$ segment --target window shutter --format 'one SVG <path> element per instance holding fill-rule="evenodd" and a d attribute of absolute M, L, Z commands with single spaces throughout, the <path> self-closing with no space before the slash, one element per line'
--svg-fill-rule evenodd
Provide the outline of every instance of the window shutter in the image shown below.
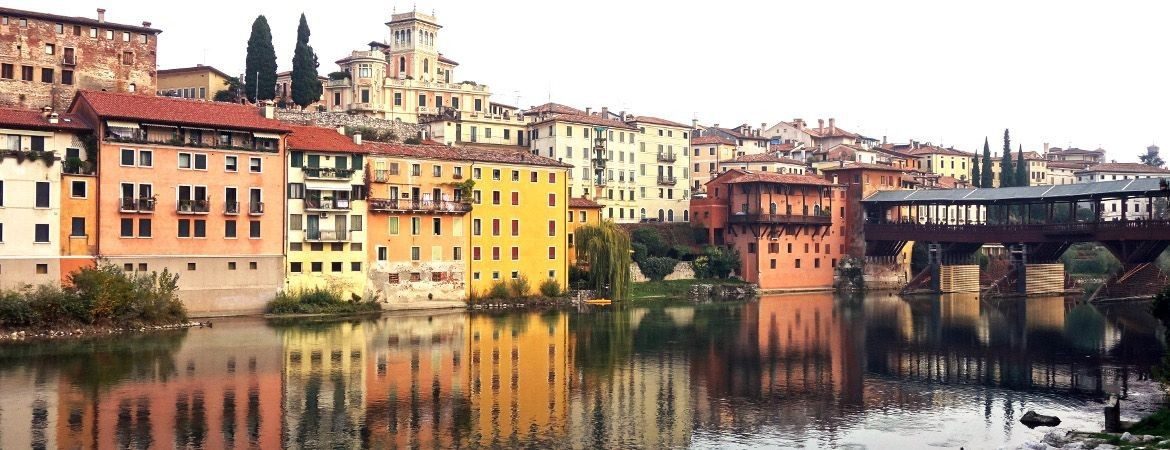
<path fill-rule="evenodd" d="M 303 153 L 298 151 L 290 152 L 291 160 L 291 167 L 297 168 L 302 167 L 303 163 Z"/>

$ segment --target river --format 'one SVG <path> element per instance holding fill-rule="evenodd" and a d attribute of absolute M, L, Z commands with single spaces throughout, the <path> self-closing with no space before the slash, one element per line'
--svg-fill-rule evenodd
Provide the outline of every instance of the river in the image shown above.
<path fill-rule="evenodd" d="M 1060 416 L 1067 427 L 1100 430 L 1102 400 L 1112 393 L 1123 398 L 1123 418 L 1132 419 L 1164 400 L 1148 374 L 1163 354 L 1163 331 L 1144 304 L 1084 305 L 1054 297 L 992 302 L 962 295 L 909 299 L 881 293 L 859 298 L 814 294 L 766 297 L 747 303 L 690 304 L 684 301 L 576 311 L 484 313 L 448 312 L 396 313 L 363 320 L 309 320 L 219 319 L 212 327 L 134 336 L 0 345 L 0 448 L 439 448 L 464 447 L 589 448 L 990 448 L 1040 439 L 1044 429 L 1030 430 L 1017 422 L 1027 409 Z"/>

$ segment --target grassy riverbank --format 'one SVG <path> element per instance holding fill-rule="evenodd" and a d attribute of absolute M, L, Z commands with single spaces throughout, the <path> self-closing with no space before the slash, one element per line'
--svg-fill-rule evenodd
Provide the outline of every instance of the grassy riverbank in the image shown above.
<path fill-rule="evenodd" d="M 343 315 L 370 313 L 381 311 L 381 306 L 373 302 L 357 300 L 343 300 L 339 291 L 328 289 L 315 288 L 313 289 L 299 290 L 288 292 L 281 292 L 271 301 L 267 304 L 266 313 L 274 315 L 293 315 L 316 314 Z"/>
<path fill-rule="evenodd" d="M 637 283 L 632 283 L 631 288 L 630 300 L 657 299 L 686 299 L 692 286 L 701 284 L 712 285 L 719 285 L 740 286 L 748 284 L 740 280 L 732 279 L 695 279 L 691 280 L 652 281 Z"/>

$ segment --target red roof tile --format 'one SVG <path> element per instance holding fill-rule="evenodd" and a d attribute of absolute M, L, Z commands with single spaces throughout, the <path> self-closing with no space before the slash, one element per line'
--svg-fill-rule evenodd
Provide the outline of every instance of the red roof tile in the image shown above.
<path fill-rule="evenodd" d="M 1045 165 L 1049 168 L 1072 169 L 1078 169 L 1076 170 L 1084 169 L 1091 163 L 1078 161 L 1048 161 Z"/>
<path fill-rule="evenodd" d="M 717 130 L 735 137 L 740 139 L 755 140 L 768 140 L 769 138 L 765 137 L 746 134 L 740 132 L 733 129 L 722 128 L 718 127 L 707 127 L 710 129 Z"/>
<path fill-rule="evenodd" d="M 784 143 L 780 144 L 773 144 L 769 145 L 769 152 L 786 152 L 791 151 L 796 149 L 796 145 L 793 143 Z"/>
<path fill-rule="evenodd" d="M 600 209 L 604 206 L 590 199 L 578 197 L 574 197 L 569 200 L 569 207 L 579 209 Z"/>
<path fill-rule="evenodd" d="M 972 157 L 975 155 L 950 148 L 946 148 L 929 145 L 925 145 L 907 152 L 910 156 L 937 155 Z"/>
<path fill-rule="evenodd" d="M 690 143 L 693 145 L 708 145 L 713 144 L 726 145 L 730 145 L 734 146 L 736 144 L 734 142 L 724 138 L 720 136 L 709 135 L 705 136 L 701 136 L 692 138 Z"/>
<path fill-rule="evenodd" d="M 821 167 L 817 170 L 823 171 L 849 170 L 854 169 L 879 170 L 884 171 L 903 172 L 903 169 L 897 167 L 878 164 L 855 162 L 846 162 L 842 161 L 841 164 Z"/>
<path fill-rule="evenodd" d="M 747 154 L 728 161 L 724 161 L 724 163 L 780 163 L 803 166 L 805 164 L 798 160 L 778 156 L 772 153 L 760 153 L 758 154 Z"/>
<path fill-rule="evenodd" d="M 1123 173 L 1170 173 L 1170 170 L 1163 168 L 1155 167 L 1140 163 L 1101 163 L 1089 167 L 1076 173 L 1104 172 Z"/>
<path fill-rule="evenodd" d="M 689 129 L 691 126 L 680 123 L 655 117 L 647 116 L 637 116 L 630 122 L 640 123 L 644 123 L 665 126 Z"/>
<path fill-rule="evenodd" d="M 475 162 L 485 162 L 527 165 L 568 168 L 573 166 L 545 157 L 531 154 L 525 151 L 519 151 L 481 146 L 412 145 L 378 142 L 365 142 L 361 145 L 367 152 L 378 155 Z"/>
<path fill-rule="evenodd" d="M 198 126 L 208 126 L 257 131 L 287 132 L 289 127 L 276 120 L 263 118 L 258 107 L 230 103 L 212 102 L 146 95 L 95 91 L 79 91 L 69 111 L 75 111 L 79 103 L 83 102 L 89 105 L 101 119 L 125 119 L 164 124 Z"/>
<path fill-rule="evenodd" d="M 346 153 L 365 153 L 366 149 L 354 143 L 353 138 L 339 133 L 336 129 L 330 128 L 307 126 L 291 126 L 292 130 L 287 139 L 287 146 L 289 150 L 303 150 Z"/>
<path fill-rule="evenodd" d="M 782 174 L 770 172 L 740 171 L 744 173 L 727 181 L 728 184 L 745 183 L 779 183 L 783 184 L 816 185 L 830 186 L 834 184 L 822 178 L 808 175 L 788 174 Z"/>
<path fill-rule="evenodd" d="M 92 18 L 82 17 L 74 17 L 9 8 L 5 7 L 0 7 L 0 15 L 22 17 L 33 19 L 42 19 L 51 21 L 94 26 L 99 27 L 111 28 L 119 30 L 127 30 L 139 32 L 145 32 L 154 34 L 161 33 L 161 30 L 156 29 L 145 26 L 130 25 L 101 21 Z"/>
<path fill-rule="evenodd" d="M 636 130 L 637 128 L 632 125 L 617 120 L 605 118 L 595 115 L 571 114 L 552 114 L 544 117 L 531 125 L 539 125 L 544 123 L 556 121 L 563 122 L 568 122 L 605 127 Z"/>
<path fill-rule="evenodd" d="M 525 111 L 525 115 L 536 115 L 549 113 L 556 114 L 575 114 L 584 115 L 585 111 L 561 104 L 551 102 L 541 105 L 532 107 Z"/>
<path fill-rule="evenodd" d="M 456 66 L 459 65 L 457 62 L 440 54 L 438 57 L 439 62 L 449 64 Z"/>
<path fill-rule="evenodd" d="M 804 127 L 803 130 L 813 137 L 816 138 L 842 137 L 857 138 L 857 134 L 845 130 L 839 127 L 812 128 Z"/>
<path fill-rule="evenodd" d="M 47 130 L 71 130 L 82 131 L 93 129 L 80 115 L 68 113 L 59 114 L 58 124 L 50 124 L 47 118 L 40 111 L 21 109 L 14 109 L 0 108 L 0 125 L 7 128 Z"/>

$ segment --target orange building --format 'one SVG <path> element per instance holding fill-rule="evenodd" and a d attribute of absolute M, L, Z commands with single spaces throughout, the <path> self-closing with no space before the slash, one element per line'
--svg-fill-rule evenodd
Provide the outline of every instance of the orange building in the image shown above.
<path fill-rule="evenodd" d="M 603 205 L 585 197 L 578 197 L 569 199 L 567 222 L 566 226 L 567 232 L 568 251 L 575 252 L 575 235 L 578 228 L 585 226 L 596 226 L 601 223 L 604 209 Z M 570 258 L 574 257 L 570 254 Z"/>
<path fill-rule="evenodd" d="M 901 189 L 903 168 L 876 164 L 848 162 L 837 165 L 822 168 L 825 178 L 833 183 L 844 186 L 844 201 L 839 203 L 844 212 L 844 218 L 846 253 L 852 256 L 861 257 L 865 254 L 865 244 L 863 232 L 864 214 L 860 201 L 876 191 Z"/>
<path fill-rule="evenodd" d="M 840 205 L 841 188 L 825 180 L 807 175 L 781 174 L 770 172 L 751 172 L 732 168 L 707 183 L 707 197 L 692 199 L 692 224 L 708 229 L 708 244 L 729 246 L 738 250 L 742 263 L 739 276 L 746 281 L 756 283 L 764 290 L 807 290 L 832 288 L 834 269 L 844 252 L 842 229 L 833 225 L 835 201 Z"/>
<path fill-rule="evenodd" d="M 128 271 L 168 271 L 179 274 L 180 298 L 191 313 L 259 312 L 284 284 L 284 137 L 288 127 L 270 118 L 271 106 L 259 109 L 242 105 L 91 91 L 82 91 L 70 108 L 94 125 L 99 147 L 96 220 L 99 254 Z"/>

